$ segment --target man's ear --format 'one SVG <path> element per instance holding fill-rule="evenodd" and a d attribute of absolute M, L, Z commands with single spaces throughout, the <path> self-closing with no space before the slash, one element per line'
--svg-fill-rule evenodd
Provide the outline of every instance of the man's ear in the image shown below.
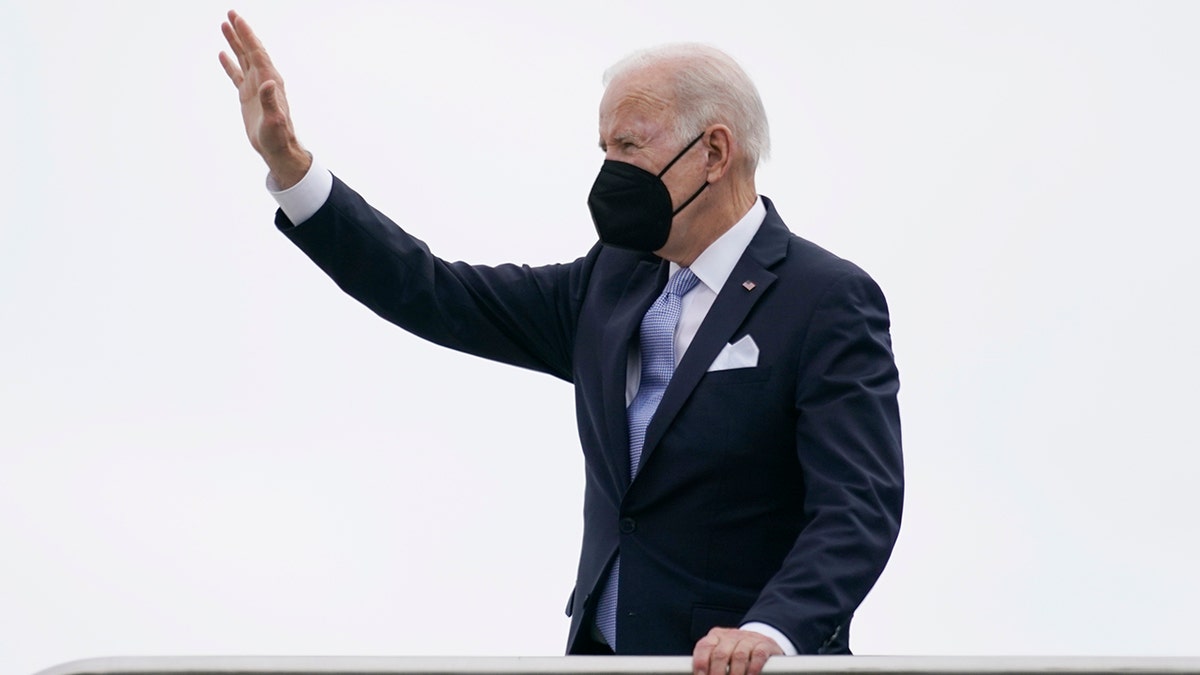
<path fill-rule="evenodd" d="M 733 161 L 733 138 L 730 129 L 722 124 L 715 124 L 708 130 L 707 137 L 704 141 L 704 146 L 708 153 L 706 166 L 708 184 L 716 183 L 729 172 Z"/>

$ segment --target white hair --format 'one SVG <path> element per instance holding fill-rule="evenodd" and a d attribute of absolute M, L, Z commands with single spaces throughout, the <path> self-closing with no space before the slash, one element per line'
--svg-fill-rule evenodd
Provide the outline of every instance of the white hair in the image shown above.
<path fill-rule="evenodd" d="M 755 168 L 760 160 L 768 157 L 770 148 L 769 129 L 764 106 L 753 82 L 736 61 L 724 52 L 707 45 L 695 43 L 681 43 L 664 45 L 635 52 L 623 58 L 605 71 L 602 81 L 606 87 L 615 79 L 628 73 L 646 68 L 668 64 L 676 66 L 668 69 L 676 98 L 675 134 L 679 143 L 686 143 L 707 126 L 718 123 L 727 125 L 742 148 L 750 169 Z"/>

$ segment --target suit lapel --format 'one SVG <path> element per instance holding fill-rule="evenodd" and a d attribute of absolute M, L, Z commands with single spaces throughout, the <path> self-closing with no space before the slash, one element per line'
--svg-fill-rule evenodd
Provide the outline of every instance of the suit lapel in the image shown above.
<path fill-rule="evenodd" d="M 734 268 L 718 295 L 672 377 L 662 399 L 647 428 L 641 461 L 644 466 L 674 419 L 722 348 L 728 343 L 754 307 L 765 294 L 778 277 L 768 270 L 785 257 L 790 234 L 768 200 L 767 215 L 761 227 Z"/>
<path fill-rule="evenodd" d="M 631 340 L 648 308 L 659 294 L 666 281 L 667 264 L 657 258 L 642 260 L 634 269 L 609 321 L 602 344 L 604 414 L 606 418 L 608 445 L 613 451 L 606 454 L 614 481 L 623 491 L 630 483 L 628 426 L 626 410 L 626 391 L 629 350 Z"/>

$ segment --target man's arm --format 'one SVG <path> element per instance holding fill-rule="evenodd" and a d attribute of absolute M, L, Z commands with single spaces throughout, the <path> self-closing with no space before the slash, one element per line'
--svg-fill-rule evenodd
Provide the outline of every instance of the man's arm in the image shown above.
<path fill-rule="evenodd" d="M 745 621 L 761 621 L 778 629 L 789 637 L 800 653 L 818 653 L 836 643 L 853 613 L 882 573 L 898 536 L 903 500 L 903 472 L 898 404 L 899 379 L 891 348 L 890 321 L 884 296 L 872 279 L 857 269 L 831 282 L 814 312 L 801 354 L 796 397 L 796 449 L 804 478 L 806 524 L 783 563 L 746 616 Z"/>
<path fill-rule="evenodd" d="M 568 381 L 573 379 L 573 352 L 577 317 L 599 247 L 573 263 L 534 267 L 507 264 L 492 267 L 445 261 L 432 254 L 427 246 L 373 207 L 334 176 L 330 198 L 304 223 L 296 225 L 278 212 L 275 225 L 343 290 L 386 320 L 436 344 L 481 357 L 547 373 Z"/>
<path fill-rule="evenodd" d="M 877 285 L 862 270 L 843 270 L 828 283 L 809 321 L 797 376 L 795 446 L 805 483 L 805 525 L 782 564 L 746 615 L 741 629 L 716 627 L 698 641 L 693 652 L 693 671 L 700 675 L 758 675 L 769 656 L 784 654 L 781 643 L 753 630 L 763 624 L 778 631 L 802 654 L 820 653 L 844 638 L 844 627 L 882 571 L 897 537 L 902 501 L 902 468 L 897 400 L 898 378 L 891 349 L 887 305 Z"/>
<path fill-rule="evenodd" d="M 432 255 L 422 242 L 412 237 L 315 163 L 296 139 L 281 76 L 245 19 L 232 10 L 221 29 L 234 56 L 221 52 L 219 61 L 238 90 L 247 138 L 269 167 L 268 187 L 279 202 L 283 213 L 277 218 L 277 226 L 347 292 L 386 319 L 426 339 L 457 350 L 548 373 L 570 381 L 574 320 L 594 255 L 573 265 L 549 265 L 536 268 L 508 265 L 493 268 L 446 262 Z"/>

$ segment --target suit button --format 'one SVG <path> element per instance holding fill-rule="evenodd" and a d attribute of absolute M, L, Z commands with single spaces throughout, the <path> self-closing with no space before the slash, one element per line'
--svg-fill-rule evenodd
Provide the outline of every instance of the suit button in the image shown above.
<path fill-rule="evenodd" d="M 636 529 L 636 520 L 632 518 L 621 518 L 619 525 L 619 529 L 622 534 L 632 534 Z"/>

